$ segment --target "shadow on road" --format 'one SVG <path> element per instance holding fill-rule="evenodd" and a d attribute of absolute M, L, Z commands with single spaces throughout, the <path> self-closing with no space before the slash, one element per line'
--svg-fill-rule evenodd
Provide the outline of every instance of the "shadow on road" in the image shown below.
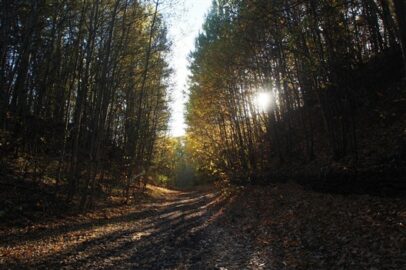
<path fill-rule="evenodd" d="M 184 264 L 187 256 L 192 257 L 191 252 L 200 251 L 199 247 L 196 246 L 202 238 L 205 229 L 219 214 L 225 206 L 226 202 L 219 193 L 211 193 L 191 192 L 184 193 L 141 211 L 132 212 L 128 214 L 108 219 L 99 219 L 64 227 L 56 227 L 46 231 L 33 231 L 20 235 L 11 235 L 0 241 L 2 245 L 14 246 L 23 245 L 34 242 L 44 245 L 57 239 L 63 238 L 69 233 L 73 233 L 79 240 L 73 242 L 67 239 L 66 244 L 63 248 L 29 260 L 16 260 L 8 267 L 22 269 L 32 268 L 40 269 L 81 268 L 104 269 L 119 268 L 130 269 L 165 269 Z M 94 237 L 91 232 L 102 231 L 106 228 L 106 232 Z M 79 238 L 82 231 L 86 231 L 85 240 Z"/>

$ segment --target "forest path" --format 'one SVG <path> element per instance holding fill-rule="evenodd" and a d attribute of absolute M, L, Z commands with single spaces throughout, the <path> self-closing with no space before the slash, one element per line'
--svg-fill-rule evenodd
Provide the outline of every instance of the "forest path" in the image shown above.
<path fill-rule="evenodd" d="M 140 205 L 122 206 L 81 218 L 72 217 L 54 222 L 49 221 L 31 226 L 6 230 L 0 230 L 0 268 L 25 269 L 165 269 L 207 269 L 202 264 L 202 253 L 210 251 L 204 239 L 209 224 L 217 218 L 222 212 L 226 202 L 219 192 L 185 192 L 171 191 L 165 193 L 164 198 Z"/>
<path fill-rule="evenodd" d="M 0 229 L 0 269 L 194 269 L 326 269 L 406 269 L 406 255 L 403 251 L 406 244 L 406 201 L 403 197 L 395 198 L 384 198 L 367 195 L 343 195 L 319 193 L 307 190 L 295 184 L 279 184 L 266 187 L 249 187 L 234 190 L 231 197 L 220 192 L 206 191 L 182 192 L 155 188 L 157 194 L 152 201 L 125 206 L 119 205 L 79 216 L 64 217 L 18 228 Z"/>

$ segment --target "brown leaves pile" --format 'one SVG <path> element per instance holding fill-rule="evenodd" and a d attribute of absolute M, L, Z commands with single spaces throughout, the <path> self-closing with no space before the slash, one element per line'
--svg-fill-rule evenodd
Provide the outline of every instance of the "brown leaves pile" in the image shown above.
<path fill-rule="evenodd" d="M 236 235 L 249 235 L 254 247 L 261 258 L 266 259 L 266 267 L 280 269 L 406 269 L 406 201 L 400 197 L 395 199 L 375 197 L 367 195 L 340 195 L 322 194 L 304 190 L 299 186 L 292 184 L 285 184 L 267 188 L 250 188 L 241 194 L 238 203 L 230 208 L 227 221 L 236 231 Z"/>

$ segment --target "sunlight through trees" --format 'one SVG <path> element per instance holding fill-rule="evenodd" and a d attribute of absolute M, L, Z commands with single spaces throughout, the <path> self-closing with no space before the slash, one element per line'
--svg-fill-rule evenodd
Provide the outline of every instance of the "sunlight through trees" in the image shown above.
<path fill-rule="evenodd" d="M 359 137 L 357 114 L 361 104 L 375 94 L 373 89 L 387 81 L 399 78 L 402 65 L 401 49 L 404 43 L 402 33 L 406 28 L 399 12 L 404 13 L 404 9 L 398 6 L 401 1 L 347 0 L 328 1 L 322 0 L 301 1 L 237 0 L 214 1 L 201 33 L 196 41 L 196 50 L 191 53 L 191 70 L 190 99 L 187 110 L 188 135 L 196 147 L 195 152 L 201 166 L 207 169 L 209 174 L 216 170 L 219 177 L 223 176 L 237 183 L 251 183 L 262 180 L 285 165 L 288 171 L 289 165 L 309 163 L 320 158 L 325 162 L 345 160 L 346 166 L 354 166 L 359 160 Z M 385 70 L 371 72 L 379 66 L 384 66 Z"/>

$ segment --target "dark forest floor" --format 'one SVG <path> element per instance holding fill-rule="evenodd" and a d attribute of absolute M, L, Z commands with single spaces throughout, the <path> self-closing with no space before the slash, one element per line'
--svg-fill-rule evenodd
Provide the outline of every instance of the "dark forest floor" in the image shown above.
<path fill-rule="evenodd" d="M 117 206 L 81 215 L 75 215 L 41 221 L 20 227 L 3 225 L 0 229 L 0 268 L 23 269 L 371 269 L 406 269 L 406 200 L 402 198 L 384 198 L 365 195 L 331 195 L 304 190 L 295 184 L 280 184 L 269 187 L 249 187 L 227 196 L 220 192 L 202 191 L 187 192 L 165 191 L 165 198 L 129 206 Z"/>

